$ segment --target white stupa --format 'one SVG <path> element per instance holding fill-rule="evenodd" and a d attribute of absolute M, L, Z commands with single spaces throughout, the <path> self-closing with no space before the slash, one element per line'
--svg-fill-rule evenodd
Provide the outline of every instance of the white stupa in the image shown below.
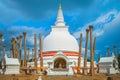
<path fill-rule="evenodd" d="M 76 39 L 70 34 L 68 30 L 68 26 L 65 25 L 64 19 L 61 6 L 60 4 L 57 18 L 57 21 L 55 22 L 55 26 L 52 26 L 52 30 L 50 34 L 44 39 L 43 44 L 43 52 L 47 52 L 51 51 L 49 52 L 53 51 L 51 52 L 56 51 L 60 51 L 69 52 L 73 52 L 78 53 L 79 49 L 79 47 Z"/>
<path fill-rule="evenodd" d="M 65 25 L 64 18 L 61 5 L 59 7 L 57 18 L 54 26 L 51 27 L 52 29 L 50 33 L 47 37 L 44 38 L 43 43 L 43 65 L 47 70 L 47 75 L 72 75 L 74 74 L 73 67 L 77 67 L 78 65 L 78 60 L 79 48 L 77 40 L 70 34 L 68 30 L 68 26 Z M 81 69 L 83 66 L 83 60 L 84 60 L 81 55 Z M 91 62 L 87 62 L 88 70 L 89 72 L 90 63 Z M 28 66 L 32 64 L 34 65 L 32 61 L 31 63 L 28 63 Z M 38 61 L 38 67 L 40 63 L 39 62 L 41 61 Z M 79 70 L 82 71 L 82 70 L 83 69 Z"/>

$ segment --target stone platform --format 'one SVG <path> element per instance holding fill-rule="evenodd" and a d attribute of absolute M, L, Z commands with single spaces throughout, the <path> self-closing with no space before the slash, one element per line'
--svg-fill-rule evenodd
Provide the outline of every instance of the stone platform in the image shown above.
<path fill-rule="evenodd" d="M 73 71 L 69 71 L 69 69 L 66 69 L 58 68 L 56 69 L 52 69 L 49 71 L 48 71 L 47 75 L 50 76 L 73 76 L 73 74 L 74 76 Z"/>

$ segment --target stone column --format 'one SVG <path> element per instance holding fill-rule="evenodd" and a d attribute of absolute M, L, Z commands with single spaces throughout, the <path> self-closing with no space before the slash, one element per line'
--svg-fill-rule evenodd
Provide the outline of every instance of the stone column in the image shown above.
<path fill-rule="evenodd" d="M 100 61 L 101 55 L 99 55 L 98 58 L 98 63 Z M 99 63 L 98 65 L 98 74 L 99 72 Z"/>
<path fill-rule="evenodd" d="M 93 76 L 94 74 L 94 56 L 93 52 L 93 48 L 92 44 L 93 46 L 92 41 L 92 32 L 93 26 L 91 25 L 89 26 L 90 34 L 90 56 L 91 60 L 90 65 L 90 75 Z"/>
<path fill-rule="evenodd" d="M 22 63 L 21 67 L 24 67 L 25 63 L 23 59 L 21 62 Z"/>
<path fill-rule="evenodd" d="M 30 49 L 29 47 L 28 50 L 27 61 L 29 61 Z"/>
<path fill-rule="evenodd" d="M 106 57 L 106 53 L 104 53 L 104 57 Z"/>
<path fill-rule="evenodd" d="M 115 44 L 114 46 L 114 53 L 117 58 L 117 48 Z"/>
<path fill-rule="evenodd" d="M 83 74 L 86 75 L 87 75 L 87 59 L 88 47 L 88 39 L 89 29 L 86 29 L 86 37 L 85 50 L 84 61 L 84 65 Z"/>
<path fill-rule="evenodd" d="M 43 63 L 42 50 L 42 34 L 40 34 L 40 43 L 39 41 L 40 45 L 40 67 L 43 67 Z"/>
<path fill-rule="evenodd" d="M 108 57 L 110 57 L 110 48 L 107 48 L 108 52 Z"/>
<path fill-rule="evenodd" d="M 78 61 L 78 68 L 82 67 L 81 66 L 81 60 L 82 48 L 82 34 L 80 34 L 80 43 L 79 48 Z M 80 72 L 79 68 L 77 71 L 78 75 Z"/>
<path fill-rule="evenodd" d="M 93 67 L 94 73 L 95 75 L 94 64 L 94 55 L 96 47 L 96 37 L 94 37 L 93 49 Z"/>
<path fill-rule="evenodd" d="M 101 55 L 99 55 L 98 59 L 98 63 L 100 61 Z"/>
<path fill-rule="evenodd" d="M 37 67 L 37 54 L 36 51 L 37 53 L 36 48 L 36 34 L 34 34 L 34 66 Z"/>
<path fill-rule="evenodd" d="M 13 55 L 12 48 L 10 48 L 10 58 L 13 58 Z"/>
<path fill-rule="evenodd" d="M 15 58 L 15 38 L 12 38 L 11 42 L 12 44 L 12 46 L 13 58 Z"/>
<path fill-rule="evenodd" d="M 5 56 L 6 52 L 6 46 L 3 46 L 4 49 L 3 54 L 3 58 Z"/>
<path fill-rule="evenodd" d="M 34 49 L 32 49 L 32 61 L 34 61 Z"/>
<path fill-rule="evenodd" d="M 0 46 L 2 46 L 2 34 L 0 32 Z M 1 54 L 1 49 L 0 52 Z"/>
<path fill-rule="evenodd" d="M 93 56 L 94 56 L 96 45 L 96 37 L 94 37 L 93 49 Z"/>
<path fill-rule="evenodd" d="M 2 45 L 2 34 L 0 32 L 0 45 Z"/>
<path fill-rule="evenodd" d="M 19 53 L 20 57 L 20 61 L 22 58 L 22 36 L 21 35 L 19 36 L 20 42 L 20 55 Z"/>
<path fill-rule="evenodd" d="M 20 38 L 18 37 L 16 37 L 16 54 L 20 62 L 20 57 L 19 52 L 20 54 L 19 49 L 19 44 Z"/>
<path fill-rule="evenodd" d="M 40 57 L 40 49 L 38 49 L 38 57 Z"/>
<path fill-rule="evenodd" d="M 17 43 L 16 39 L 14 44 L 15 50 L 15 58 L 18 58 L 19 60 L 18 51 Z"/>
<path fill-rule="evenodd" d="M 26 32 L 23 32 L 24 40 L 24 66 L 27 67 L 27 62 L 26 59 L 27 61 L 26 50 Z"/>

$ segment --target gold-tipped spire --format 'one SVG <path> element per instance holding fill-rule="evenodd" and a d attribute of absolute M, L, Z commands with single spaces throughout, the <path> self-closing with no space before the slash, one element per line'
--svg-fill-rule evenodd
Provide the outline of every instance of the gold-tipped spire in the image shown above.
<path fill-rule="evenodd" d="M 59 8 L 57 18 L 55 25 L 58 26 L 65 26 L 64 18 L 61 5 L 60 3 Z"/>
<path fill-rule="evenodd" d="M 59 9 L 62 9 L 62 5 L 60 3 L 59 5 Z"/>

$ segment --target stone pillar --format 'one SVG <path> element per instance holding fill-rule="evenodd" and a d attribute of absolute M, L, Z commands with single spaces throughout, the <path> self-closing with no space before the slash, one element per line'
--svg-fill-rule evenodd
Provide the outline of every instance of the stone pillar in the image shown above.
<path fill-rule="evenodd" d="M 98 63 L 100 61 L 101 55 L 99 55 L 98 59 Z"/>
<path fill-rule="evenodd" d="M 96 45 L 96 37 L 94 37 L 94 41 L 93 48 L 93 56 L 94 56 Z"/>
<path fill-rule="evenodd" d="M 27 61 L 29 61 L 30 49 L 29 47 L 28 50 Z"/>
<path fill-rule="evenodd" d="M 18 49 L 18 45 L 17 47 L 19 38 L 17 37 L 15 40 L 15 45 L 14 43 L 15 51 L 15 58 L 16 58 L 20 59 L 19 58 L 18 52 L 19 54 Z M 17 40 L 16 41 L 16 39 L 17 39 Z"/>
<path fill-rule="evenodd" d="M 2 46 L 2 34 L 0 32 L 0 46 Z M 1 54 L 1 49 L 0 52 Z"/>
<path fill-rule="evenodd" d="M 15 44 L 16 48 L 16 54 L 20 62 L 20 60 L 19 49 L 19 45 L 18 45 L 20 40 L 19 37 L 16 37 L 16 46 Z"/>
<path fill-rule="evenodd" d="M 24 67 L 25 63 L 23 59 L 21 62 L 22 63 L 21 67 Z"/>
<path fill-rule="evenodd" d="M 38 58 L 40 58 L 40 49 L 38 49 Z"/>
<path fill-rule="evenodd" d="M 101 55 L 99 55 L 98 58 L 98 63 L 100 61 Z M 98 74 L 99 72 L 99 63 L 98 65 Z"/>
<path fill-rule="evenodd" d="M 104 57 L 106 57 L 106 53 L 104 53 Z"/>
<path fill-rule="evenodd" d="M 94 37 L 93 49 L 93 67 L 94 73 L 95 75 L 94 64 L 94 57 L 96 46 L 96 37 Z"/>
<path fill-rule="evenodd" d="M 32 61 L 34 61 L 34 49 L 32 49 Z"/>
<path fill-rule="evenodd" d="M 34 34 L 34 66 L 37 67 L 37 54 L 36 51 L 37 53 L 36 48 L 36 34 Z"/>
<path fill-rule="evenodd" d="M 10 58 L 13 58 L 13 55 L 12 48 L 10 48 Z"/>
<path fill-rule="evenodd" d="M 90 65 L 90 75 L 93 76 L 94 74 L 94 56 L 93 52 L 93 48 L 92 44 L 93 46 L 92 41 L 92 32 L 93 26 L 91 25 L 89 26 L 90 34 L 90 56 L 91 60 Z"/>
<path fill-rule="evenodd" d="M 2 45 L 2 34 L 0 32 L 0 45 Z"/>
<path fill-rule="evenodd" d="M 6 52 L 6 46 L 3 46 L 4 49 L 3 54 L 3 58 L 5 56 Z"/>
<path fill-rule="evenodd" d="M 86 37 L 85 50 L 84 61 L 84 65 L 83 74 L 86 75 L 87 75 L 87 59 L 88 47 L 88 37 L 89 29 L 86 29 Z"/>
<path fill-rule="evenodd" d="M 13 58 L 15 58 L 15 38 L 12 38 L 11 42 L 12 44 L 12 48 Z"/>
<path fill-rule="evenodd" d="M 117 58 L 117 48 L 115 44 L 114 46 L 114 53 Z"/>
<path fill-rule="evenodd" d="M 80 34 L 80 43 L 79 48 L 78 61 L 78 68 L 77 72 L 79 75 L 80 71 L 79 69 L 81 65 L 81 60 L 82 48 L 82 34 Z"/>
<path fill-rule="evenodd" d="M 110 48 L 107 48 L 108 52 L 108 57 L 110 57 Z"/>
<path fill-rule="evenodd" d="M 42 34 L 40 34 L 40 43 L 39 41 L 40 45 L 40 67 L 43 67 L 43 63 L 42 50 Z"/>
<path fill-rule="evenodd" d="M 27 62 L 26 49 L 26 32 L 23 32 L 24 40 L 24 66 L 27 67 Z"/>
<path fill-rule="evenodd" d="M 22 36 L 19 36 L 20 42 L 20 55 L 19 53 L 20 57 L 19 55 L 21 61 L 22 57 Z"/>

